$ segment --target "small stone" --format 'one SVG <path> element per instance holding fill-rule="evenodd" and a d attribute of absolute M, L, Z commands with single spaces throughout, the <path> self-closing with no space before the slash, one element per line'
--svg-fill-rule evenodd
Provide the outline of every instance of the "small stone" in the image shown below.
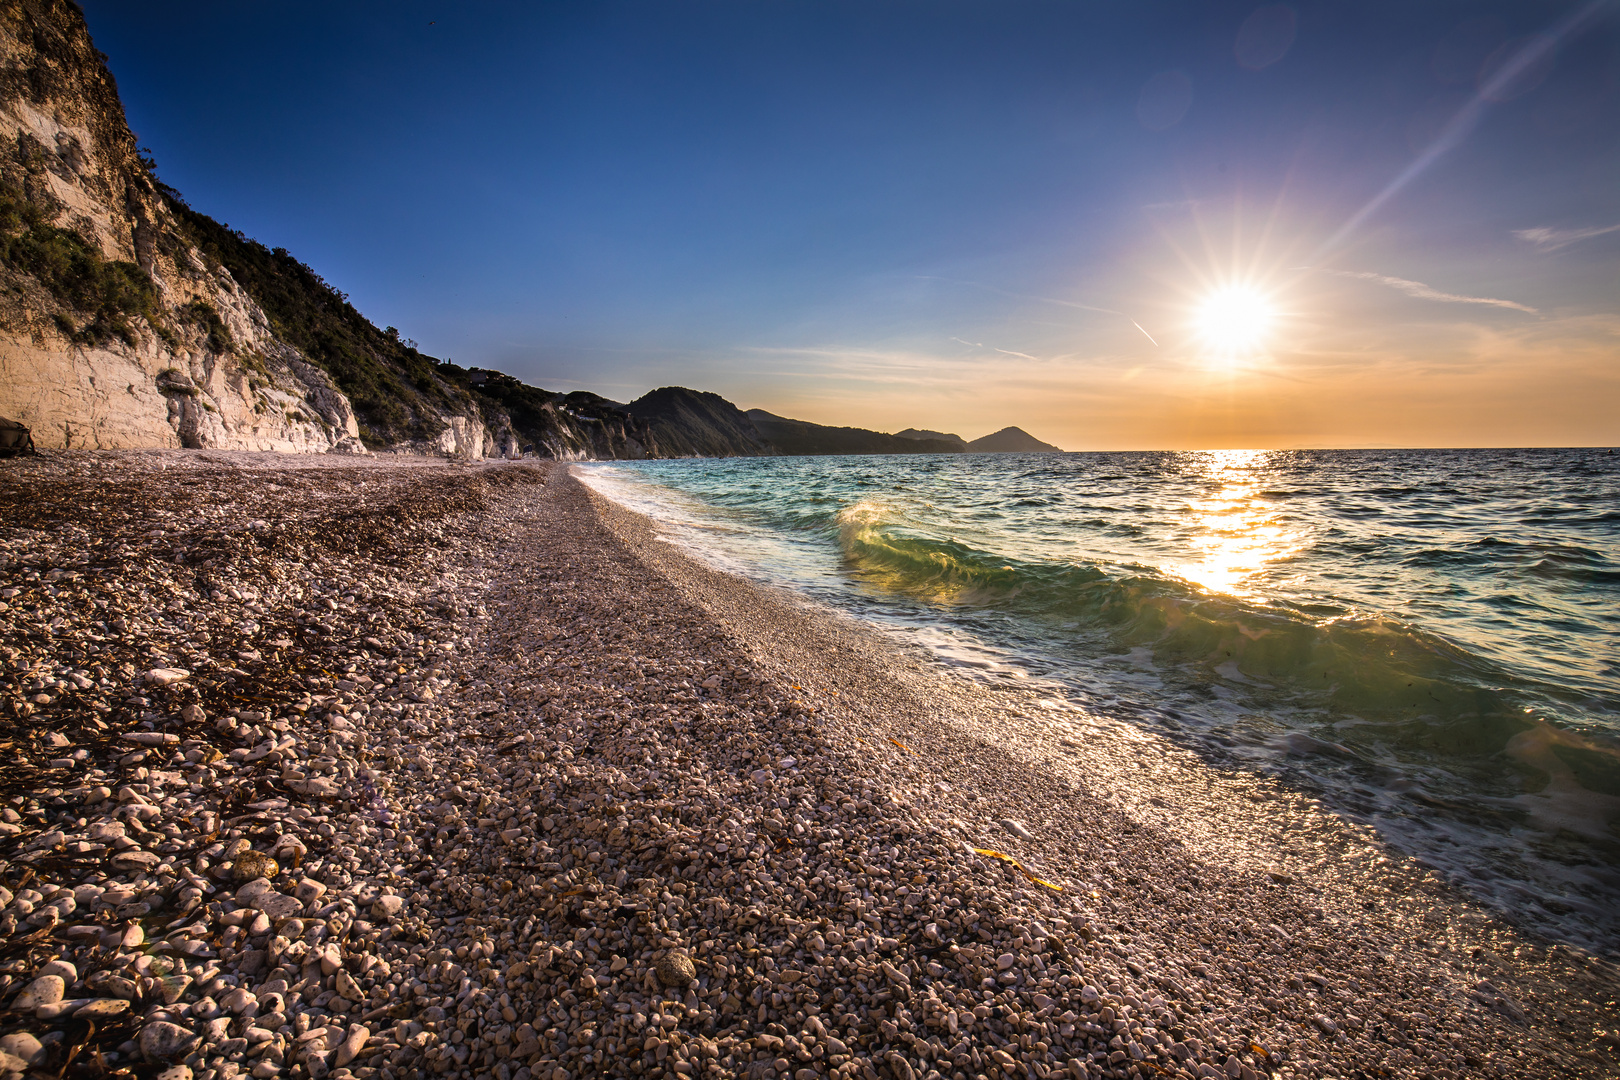
<path fill-rule="evenodd" d="M 190 672 L 184 669 L 172 668 L 154 668 L 145 673 L 144 680 L 148 685 L 167 686 L 186 680 L 190 677 Z"/>
<path fill-rule="evenodd" d="M 658 959 L 655 965 L 656 976 L 663 985 L 673 987 L 684 987 L 689 986 L 696 981 L 696 969 L 689 955 L 684 950 L 671 950 Z"/>
<path fill-rule="evenodd" d="M 294 894 L 298 900 L 307 906 L 324 895 L 328 887 L 323 883 L 310 878 L 304 878 L 295 887 Z"/>
<path fill-rule="evenodd" d="M 181 719 L 187 723 L 195 724 L 204 722 L 207 717 L 206 713 L 197 703 L 188 703 L 181 711 Z"/>
<path fill-rule="evenodd" d="M 999 971 L 1006 971 L 1011 969 L 1016 963 L 1016 956 L 1011 953 L 1004 953 L 997 957 L 996 963 Z"/>
<path fill-rule="evenodd" d="M 1294 879 L 1292 875 L 1281 869 L 1274 869 L 1267 870 L 1267 875 L 1270 880 L 1277 884 L 1285 885 L 1293 883 Z"/>
<path fill-rule="evenodd" d="M 191 1068 L 183 1064 L 177 1064 L 158 1073 L 155 1080 L 192 1080 L 193 1073 Z"/>
<path fill-rule="evenodd" d="M 197 1041 L 197 1036 L 176 1024 L 166 1021 L 156 1021 L 145 1024 L 140 1033 L 138 1043 L 141 1052 L 149 1061 L 171 1061 L 185 1055 Z"/>

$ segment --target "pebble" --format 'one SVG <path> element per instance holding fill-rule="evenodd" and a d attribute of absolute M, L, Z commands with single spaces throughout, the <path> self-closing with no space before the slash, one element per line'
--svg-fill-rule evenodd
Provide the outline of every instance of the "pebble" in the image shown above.
<path fill-rule="evenodd" d="M 658 958 L 655 968 L 658 979 L 664 986 L 684 988 L 696 981 L 696 969 L 690 956 L 682 950 L 673 950 Z"/>
<path fill-rule="evenodd" d="M 19 851 L 6 880 L 29 858 L 32 887 L 0 894 L 9 934 L 40 918 L 54 929 L 3 994 L 60 1012 L 41 1027 L 105 1016 L 108 1041 L 89 1047 L 131 1065 L 126 1039 L 166 1077 L 298 1076 L 385 1080 L 424 1075 L 566 1080 L 608 1074 L 913 1080 L 1182 1074 L 1325 1079 L 1357 1073 L 1484 1075 L 1468 1063 L 1537 1043 L 1519 1027 L 1511 1038 L 1422 988 L 1438 984 L 1413 947 L 1386 965 L 1360 944 L 1382 929 L 1333 921 L 1259 864 L 1245 878 L 1199 868 L 1091 795 L 1064 796 L 1088 815 L 1084 831 L 1068 833 L 1035 796 L 991 800 L 994 779 L 937 771 L 919 749 L 892 752 L 848 694 L 835 703 L 679 598 L 667 578 L 608 537 L 578 487 L 559 472 L 537 485 L 525 469 L 304 464 L 240 470 L 181 455 L 163 477 L 137 457 L 108 457 L 154 497 L 74 489 L 86 523 L 73 546 L 31 534 L 9 557 L 59 561 L 93 549 L 84 580 L 48 610 L 54 654 L 7 644 L 0 661 L 87 679 L 77 699 L 16 700 L 64 737 L 20 743 L 34 791 L 10 802 Z M 1010 863 L 978 856 L 974 822 L 1000 825 L 1029 874 L 1067 864 L 1062 891 L 1038 886 Z M 1515 1076 L 1581 1075 L 1551 1049 L 1511 1060 Z M 1482 1015 L 1508 1016 L 1510 982 L 1473 980 Z M 62 852 L 98 862 L 96 872 L 52 878 Z M 44 765 L 86 747 L 69 787 Z M 43 1047 L 14 1032 L 0 1050 L 24 1061 Z M 266 523 L 246 536 L 243 504 Z M 1370 1032 L 1406 1032 L 1405 1050 Z"/>
<path fill-rule="evenodd" d="M 166 1062 L 184 1055 L 197 1041 L 197 1035 L 170 1021 L 160 1020 L 149 1022 L 142 1027 L 139 1038 L 139 1049 L 149 1061 Z"/>
<path fill-rule="evenodd" d="M 48 974 L 36 978 L 13 1000 L 12 1009 L 18 1012 L 33 1012 L 45 1007 L 54 1006 L 63 1000 L 66 984 L 62 976 L 57 974 Z"/>

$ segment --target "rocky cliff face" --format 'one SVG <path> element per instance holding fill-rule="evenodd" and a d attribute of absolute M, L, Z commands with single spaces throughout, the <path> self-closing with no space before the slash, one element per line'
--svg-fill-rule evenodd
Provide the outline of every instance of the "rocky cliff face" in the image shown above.
<path fill-rule="evenodd" d="M 361 449 L 355 412 L 332 378 L 276 336 L 264 313 L 227 273 L 188 242 L 139 154 L 110 77 L 75 7 L 59 0 L 27 0 L 0 6 L 0 413 L 29 425 L 41 447 L 203 446 L 300 451 Z"/>
<path fill-rule="evenodd" d="M 561 459 L 665 456 L 690 452 L 682 440 L 592 394 L 551 394 L 497 373 L 466 370 L 423 354 L 393 328 L 379 329 L 350 305 L 345 295 L 283 249 L 269 249 L 198 212 L 158 180 L 128 128 L 115 85 L 78 9 L 66 0 L 0 0 L 0 415 L 27 424 L 40 448 L 186 447 L 285 451 L 414 452 L 469 458 L 530 454 Z"/>

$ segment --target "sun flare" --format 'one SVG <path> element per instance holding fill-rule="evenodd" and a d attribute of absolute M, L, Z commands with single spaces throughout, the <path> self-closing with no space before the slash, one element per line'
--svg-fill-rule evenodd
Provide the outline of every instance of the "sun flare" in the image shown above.
<path fill-rule="evenodd" d="M 1195 329 L 1206 345 L 1216 352 L 1235 355 L 1256 352 L 1264 346 L 1274 325 L 1276 312 L 1269 298 L 1257 290 L 1241 286 L 1232 286 L 1210 293 L 1197 307 L 1194 322 Z"/>

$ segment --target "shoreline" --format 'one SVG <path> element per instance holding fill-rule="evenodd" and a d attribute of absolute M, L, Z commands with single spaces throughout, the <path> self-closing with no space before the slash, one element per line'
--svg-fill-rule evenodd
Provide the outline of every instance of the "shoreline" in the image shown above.
<path fill-rule="evenodd" d="M 0 882 L 15 893 L 22 873 L 81 891 L 44 897 L 11 928 L 0 1035 L 48 1036 L 40 1062 L 101 1050 L 144 1069 L 181 1061 L 197 1076 L 627 1075 L 939 1077 L 1165 1075 L 1609 1076 L 1620 1059 L 1594 1036 L 1616 987 L 1612 968 L 1513 933 L 1291 791 L 1204 765 L 1190 754 L 1107 718 L 1042 708 L 1038 695 L 951 679 L 855 622 L 707 568 L 658 540 L 653 523 L 585 489 L 564 466 L 307 461 L 266 454 L 58 454 L 4 470 L 7 628 L 7 738 L 28 764 L 1 793 L 20 821 L 0 842 Z M 55 1000 L 18 1012 L 16 995 L 64 958 Z M 165 663 L 190 673 L 160 686 Z"/>

